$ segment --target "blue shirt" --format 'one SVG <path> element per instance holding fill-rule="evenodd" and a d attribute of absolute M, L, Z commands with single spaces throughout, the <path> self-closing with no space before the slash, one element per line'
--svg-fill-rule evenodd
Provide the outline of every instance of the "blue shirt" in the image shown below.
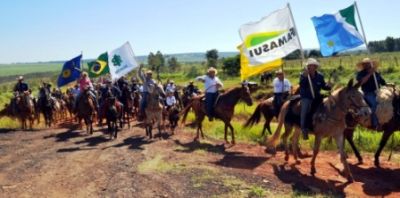
<path fill-rule="evenodd" d="M 27 90 L 29 89 L 27 84 L 23 82 L 19 83 L 17 83 L 14 88 L 14 91 L 19 92 L 29 91 Z"/>
<path fill-rule="evenodd" d="M 375 84 L 373 75 L 371 75 L 367 81 L 366 83 L 365 83 L 361 86 L 362 90 L 364 93 L 373 92 L 376 90 L 376 86 Z M 358 72 L 356 77 L 357 81 L 361 81 L 362 79 L 363 78 L 368 75 L 369 72 L 368 71 L 364 69 L 364 70 Z M 379 73 L 375 72 L 375 75 L 377 80 L 378 86 L 382 85 L 386 85 L 386 83 L 384 79 L 383 79 Z"/>
<path fill-rule="evenodd" d="M 311 81 L 313 86 L 315 97 L 316 98 L 322 97 L 321 96 L 320 91 L 322 90 L 320 89 L 329 90 L 331 89 L 331 87 L 327 85 L 322 74 L 318 72 L 317 71 L 314 77 L 311 77 Z M 301 74 L 300 77 L 300 94 L 301 98 L 313 99 L 309 84 L 308 77 L 306 77 Z"/>

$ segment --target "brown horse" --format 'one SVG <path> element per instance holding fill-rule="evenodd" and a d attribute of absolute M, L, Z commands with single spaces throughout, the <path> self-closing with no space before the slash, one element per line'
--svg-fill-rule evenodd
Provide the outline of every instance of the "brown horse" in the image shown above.
<path fill-rule="evenodd" d="M 16 117 L 20 120 L 21 124 L 21 128 L 24 130 L 28 128 L 27 123 L 28 121 L 29 123 L 29 129 L 32 129 L 33 124 L 35 117 L 35 109 L 33 101 L 30 96 L 30 93 L 26 91 L 27 92 L 21 93 L 16 95 L 15 102 L 17 110 L 16 113 Z"/>
<path fill-rule="evenodd" d="M 379 159 L 380 155 L 388 140 L 394 132 L 400 130 L 400 97 L 399 93 L 393 90 L 395 96 L 392 103 L 394 111 L 393 117 L 386 123 L 382 124 L 381 130 L 376 132 L 383 132 L 383 133 L 378 149 L 375 154 L 374 158 L 374 163 L 376 167 L 380 167 L 380 163 Z M 346 117 L 346 121 L 347 127 L 344 132 L 346 140 L 348 141 L 354 152 L 360 164 L 364 162 L 359 152 L 354 143 L 353 138 L 354 131 L 357 125 L 359 125 L 365 128 L 376 131 L 376 129 L 373 129 L 371 126 L 370 116 L 355 115 L 354 113 L 349 113 Z"/>
<path fill-rule="evenodd" d="M 272 134 L 270 126 L 270 124 L 273 119 L 273 118 L 277 118 L 279 116 L 275 113 L 280 111 L 280 109 L 276 110 L 274 105 L 273 102 L 274 97 L 271 97 L 259 103 L 251 116 L 246 122 L 244 125 L 245 128 L 249 128 L 253 126 L 255 124 L 259 123 L 261 119 L 262 114 L 263 115 L 265 119 L 264 125 L 262 131 L 262 136 L 266 135 L 265 134 L 265 131 L 268 130 L 269 134 Z M 295 86 L 293 90 L 292 91 L 291 95 L 294 95 L 299 94 L 300 91 L 299 86 Z"/>
<path fill-rule="evenodd" d="M 343 131 L 346 127 L 345 116 L 349 111 L 360 113 L 358 112 L 370 113 L 370 110 L 363 98 L 363 94 L 358 91 L 358 85 L 353 86 L 353 80 L 350 80 L 346 88 L 342 88 L 333 92 L 329 97 L 325 98 L 321 104 L 318 107 L 312 117 L 312 130 L 315 135 L 315 140 L 312 159 L 311 162 L 311 174 L 315 175 L 316 171 L 315 166 L 315 160 L 319 151 L 320 144 L 323 137 L 334 137 L 340 152 L 340 158 L 344 168 L 344 172 L 349 182 L 353 182 L 353 178 L 346 160 L 343 141 L 344 138 Z M 297 147 L 300 133 L 300 111 L 301 107 L 300 100 L 294 100 L 285 102 L 279 115 L 279 124 L 272 138 L 268 141 L 267 145 L 272 146 L 276 146 L 277 143 L 280 136 L 280 132 L 283 124 L 285 124 L 285 132 L 282 136 L 283 142 L 285 146 L 285 160 L 288 160 L 289 147 L 287 143 L 287 139 L 291 132 L 293 127 L 295 127 L 294 133 L 292 139 L 293 156 L 298 163 L 298 152 Z"/>
<path fill-rule="evenodd" d="M 122 92 L 121 103 L 123 104 L 122 119 L 128 124 L 128 128 L 130 128 L 130 120 L 133 116 L 134 102 L 134 97 L 133 93 L 129 87 L 125 86 L 124 86 L 122 90 Z"/>
<path fill-rule="evenodd" d="M 240 101 L 238 100 L 243 100 L 247 105 L 251 106 L 253 103 L 251 97 L 249 88 L 247 84 L 243 84 L 242 86 L 231 89 L 220 95 L 220 96 L 217 100 L 215 107 L 215 113 L 216 117 L 224 122 L 225 126 L 225 131 L 224 140 L 228 143 L 227 137 L 228 127 L 231 131 L 232 139 L 232 144 L 235 144 L 234 131 L 233 127 L 230 122 L 232 118 L 234 113 L 234 109 L 235 105 Z M 184 124 L 188 113 L 191 108 L 194 110 L 196 119 L 195 120 L 197 127 L 197 134 L 194 140 L 198 140 L 201 131 L 201 136 L 204 138 L 202 127 L 202 122 L 206 114 L 206 110 L 205 105 L 203 101 L 203 96 L 200 97 L 196 97 L 192 98 L 191 102 L 187 105 L 181 113 L 185 116 L 183 116 L 182 123 Z"/>
<path fill-rule="evenodd" d="M 145 126 L 146 134 L 149 138 L 153 138 L 152 133 L 153 124 L 156 123 L 158 128 L 159 134 L 160 139 L 161 137 L 161 130 L 163 109 L 163 105 L 160 101 L 160 96 L 165 97 L 165 94 L 163 90 L 162 85 L 154 84 L 156 85 L 151 85 L 147 88 L 149 93 L 147 98 L 145 98 L 147 101 L 147 105 L 145 109 Z"/>
<path fill-rule="evenodd" d="M 78 100 L 77 111 L 78 123 L 81 123 L 81 120 L 84 119 L 85 124 L 87 133 L 92 134 L 93 134 L 93 119 L 96 111 L 94 99 L 90 96 L 89 91 L 88 89 L 81 93 L 81 95 L 79 101 Z"/>

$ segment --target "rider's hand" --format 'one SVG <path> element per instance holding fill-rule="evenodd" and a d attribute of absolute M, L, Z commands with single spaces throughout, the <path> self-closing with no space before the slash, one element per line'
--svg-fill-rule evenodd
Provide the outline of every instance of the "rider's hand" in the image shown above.
<path fill-rule="evenodd" d="M 306 77 L 309 75 L 308 69 L 306 68 L 304 68 L 303 72 L 303 76 Z"/>

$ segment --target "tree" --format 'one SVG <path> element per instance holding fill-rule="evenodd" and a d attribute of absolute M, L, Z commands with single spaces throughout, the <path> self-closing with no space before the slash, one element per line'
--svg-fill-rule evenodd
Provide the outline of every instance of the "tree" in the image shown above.
<path fill-rule="evenodd" d="M 218 59 L 218 51 L 215 49 L 211 49 L 206 52 L 207 66 L 210 67 L 217 67 Z"/>
<path fill-rule="evenodd" d="M 392 37 L 387 37 L 385 41 L 386 50 L 389 52 L 393 52 L 395 49 L 395 39 Z"/>
<path fill-rule="evenodd" d="M 223 64 L 223 69 L 224 73 L 230 76 L 235 76 L 239 75 L 240 71 L 240 55 L 236 55 L 236 56 L 225 58 L 224 57 Z"/>
<path fill-rule="evenodd" d="M 150 52 L 147 58 L 148 65 L 149 65 L 152 70 L 155 70 L 156 66 L 156 60 L 155 60 L 156 58 L 154 54 L 155 53 Z"/>
<path fill-rule="evenodd" d="M 177 59 L 176 57 L 172 57 L 168 59 L 168 65 L 169 69 L 173 70 L 171 71 L 176 71 L 178 68 L 179 70 L 180 64 Z"/>
<path fill-rule="evenodd" d="M 320 51 L 318 50 L 312 49 L 314 50 L 310 50 L 308 54 L 308 57 L 316 57 L 317 58 L 322 56 Z"/>

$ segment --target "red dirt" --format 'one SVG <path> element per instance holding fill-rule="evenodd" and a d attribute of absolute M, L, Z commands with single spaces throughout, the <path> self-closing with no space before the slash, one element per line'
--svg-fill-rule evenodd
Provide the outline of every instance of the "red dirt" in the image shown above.
<path fill-rule="evenodd" d="M 275 156 L 265 153 L 263 146 L 243 144 L 228 146 L 217 140 L 203 140 L 199 143 L 192 142 L 193 134 L 182 132 L 181 128 L 175 136 L 163 135 L 162 139 L 147 140 L 144 136 L 144 132 L 140 127 L 122 130 L 117 140 L 108 141 L 108 136 L 98 131 L 90 137 L 80 130 L 62 128 L 33 131 L 0 131 L 0 194 L 4 197 L 91 197 L 95 196 L 140 197 L 252 197 L 260 195 L 271 197 L 297 194 L 360 197 L 377 196 L 400 197 L 400 164 L 381 159 L 382 169 L 374 168 L 372 158 L 365 155 L 364 164 L 358 166 L 353 155 L 348 160 L 356 182 L 348 184 L 340 172 L 341 166 L 338 155 L 334 152 L 321 152 L 317 159 L 317 174 L 313 178 L 309 173 L 309 158 L 302 159 L 301 164 L 295 164 L 292 158 L 285 164 L 282 152 L 278 152 Z M 263 188 L 264 193 L 257 194 L 253 187 Z"/>

